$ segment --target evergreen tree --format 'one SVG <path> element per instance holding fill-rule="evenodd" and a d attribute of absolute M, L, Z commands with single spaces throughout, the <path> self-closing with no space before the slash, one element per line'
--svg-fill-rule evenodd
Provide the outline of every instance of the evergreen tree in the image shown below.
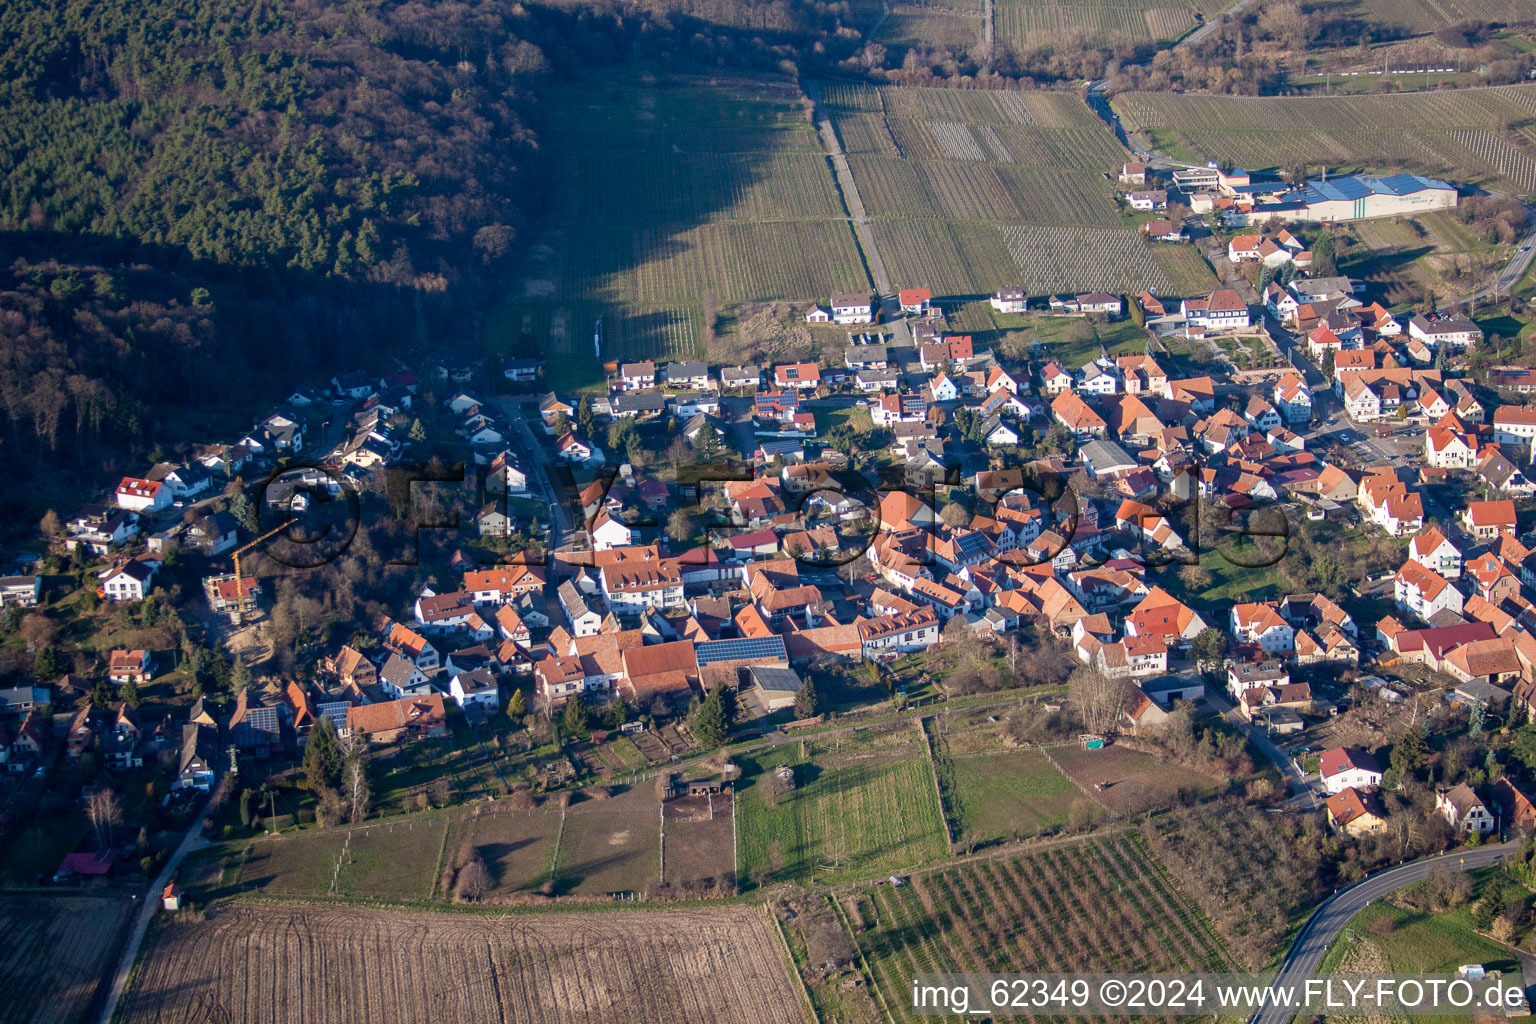
<path fill-rule="evenodd" d="M 588 734 L 586 709 L 579 695 L 574 695 L 567 701 L 561 719 L 561 731 L 565 736 L 575 739 L 585 739 Z"/>
<path fill-rule="evenodd" d="M 721 452 L 722 445 L 719 437 L 712 426 L 706 424 L 695 436 L 692 443 L 693 450 L 697 455 L 706 460 L 712 459 Z"/>
<path fill-rule="evenodd" d="M 627 701 L 620 695 L 612 701 L 605 717 L 605 723 L 610 730 L 619 730 L 628 721 L 629 709 Z"/>
<path fill-rule="evenodd" d="M 249 668 L 243 658 L 237 658 L 234 663 L 229 673 L 229 681 L 235 692 L 248 688 L 252 684 L 253 678 Z"/>
<path fill-rule="evenodd" d="M 514 689 L 508 702 L 506 712 L 508 716 L 516 725 L 520 725 L 522 720 L 526 713 L 526 701 L 521 689 Z"/>
<path fill-rule="evenodd" d="M 795 717 L 802 720 L 815 717 L 818 712 L 818 698 L 813 680 L 808 677 L 804 680 L 801 690 L 796 696 L 794 707 Z"/>
<path fill-rule="evenodd" d="M 48 681 L 56 679 L 63 672 L 57 651 L 52 644 L 46 644 L 38 649 L 34 657 L 34 674 L 39 680 Z"/>
<path fill-rule="evenodd" d="M 320 716 L 307 738 L 304 749 L 303 764 L 307 783 L 312 792 L 335 786 L 340 779 L 344 763 L 344 757 L 334 723 L 328 716 Z"/>
<path fill-rule="evenodd" d="M 1389 764 L 1401 775 L 1408 775 L 1416 772 L 1427 763 L 1429 755 L 1427 739 L 1422 726 L 1416 726 L 1406 731 L 1392 749 Z"/>
<path fill-rule="evenodd" d="M 415 418 L 409 430 L 408 435 L 409 440 L 419 443 L 427 440 L 427 433 L 423 424 L 420 418 Z"/>
<path fill-rule="evenodd" d="M 229 511 L 239 524 L 252 533 L 258 532 L 258 522 L 255 508 L 243 490 L 238 490 L 230 499 Z"/>
<path fill-rule="evenodd" d="M 728 728 L 736 721 L 739 711 L 738 697 L 735 689 L 722 684 L 718 684 L 715 688 L 718 692 L 723 716 Z"/>
<path fill-rule="evenodd" d="M 93 688 L 90 695 L 90 699 L 92 706 L 98 709 L 107 709 L 113 702 L 115 695 L 110 684 L 105 681 L 100 681 Z"/>
<path fill-rule="evenodd" d="M 694 734 L 704 747 L 715 747 L 721 745 L 728 735 L 729 727 L 722 705 L 720 694 L 720 687 L 716 686 L 694 711 L 689 724 Z"/>
<path fill-rule="evenodd" d="M 577 424 L 582 435 L 591 439 L 595 418 L 593 408 L 593 402 L 591 394 L 583 394 L 578 404 L 577 411 Z"/>
<path fill-rule="evenodd" d="M 1323 277 L 1335 276 L 1338 272 L 1335 255 L 1333 237 L 1331 232 L 1324 230 L 1313 245 L 1312 273 L 1316 276 Z"/>
<path fill-rule="evenodd" d="M 136 708 L 140 705 L 141 699 L 135 683 L 131 679 L 122 685 L 119 691 L 119 695 L 123 702 L 131 708 Z"/>

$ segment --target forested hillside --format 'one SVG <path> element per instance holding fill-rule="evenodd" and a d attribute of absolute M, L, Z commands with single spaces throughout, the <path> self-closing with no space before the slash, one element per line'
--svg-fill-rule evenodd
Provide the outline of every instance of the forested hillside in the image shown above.
<path fill-rule="evenodd" d="M 523 219 L 516 196 L 529 168 L 535 142 L 523 116 L 531 81 L 546 66 L 542 54 L 518 32 L 526 17 L 514 3 L 458 5 L 141 0 L 23 0 L 0 6 L 0 215 L 3 225 L 122 236 L 180 247 L 194 259 L 342 274 L 410 285 L 428 274 L 453 279 L 463 253 L 500 253 Z"/>
<path fill-rule="evenodd" d="M 540 86 L 550 78 L 637 59 L 662 70 L 738 67 L 783 73 L 805 58 L 828 63 L 847 58 L 858 43 L 844 0 L 761 0 L 639 6 L 602 0 L 541 6 L 502 0 L 433 3 L 366 0 L 15 0 L 0 6 L 0 433 L 0 461 L 13 480 L 83 466 L 126 471 L 167 438 L 159 429 L 173 417 L 184 424 L 219 408 L 236 417 L 321 371 L 373 365 L 420 345 L 463 350 L 476 344 L 479 311 L 501 285 L 550 194 L 538 140 Z"/>

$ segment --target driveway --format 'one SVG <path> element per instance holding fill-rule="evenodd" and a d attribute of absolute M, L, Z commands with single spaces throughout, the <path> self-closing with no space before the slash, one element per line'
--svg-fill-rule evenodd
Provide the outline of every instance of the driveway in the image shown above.
<path fill-rule="evenodd" d="M 1493 865 L 1520 847 L 1519 841 L 1462 850 L 1453 853 L 1399 865 L 1374 874 L 1338 892 L 1321 904 L 1300 931 L 1272 984 L 1299 986 L 1309 977 L 1315 975 L 1325 953 L 1350 919 L 1373 900 L 1427 878 L 1440 869 L 1460 870 Z M 1291 1010 L 1268 1005 L 1250 1018 L 1249 1024 L 1282 1024 L 1294 1014 Z"/>
<path fill-rule="evenodd" d="M 159 910 L 161 893 L 171 881 L 183 859 L 189 854 L 209 845 L 202 835 L 201 824 L 208 811 L 212 796 L 205 799 L 192 818 L 192 825 L 162 871 L 149 888 L 113 977 L 106 1002 L 98 1024 L 111 1024 L 151 920 Z"/>

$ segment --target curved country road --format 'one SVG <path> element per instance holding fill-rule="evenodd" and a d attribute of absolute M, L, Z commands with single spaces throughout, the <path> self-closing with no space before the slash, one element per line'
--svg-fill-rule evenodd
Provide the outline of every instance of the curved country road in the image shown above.
<path fill-rule="evenodd" d="M 1378 872 L 1337 893 L 1320 905 L 1295 939 L 1273 984 L 1301 986 L 1305 979 L 1315 974 L 1328 949 L 1350 919 L 1372 901 L 1396 890 L 1426 879 L 1437 870 L 1483 867 L 1494 864 L 1519 847 L 1518 841 L 1461 850 L 1453 853 L 1407 863 Z M 1283 1024 L 1295 1011 L 1267 1005 L 1250 1018 L 1249 1024 Z"/>

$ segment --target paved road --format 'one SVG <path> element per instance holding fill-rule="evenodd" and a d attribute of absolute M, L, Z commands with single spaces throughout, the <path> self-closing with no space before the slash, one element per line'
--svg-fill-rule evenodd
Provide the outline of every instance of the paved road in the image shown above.
<path fill-rule="evenodd" d="M 1213 692 L 1208 688 L 1206 698 L 1230 724 L 1246 731 L 1250 739 L 1281 772 L 1286 779 L 1292 794 L 1292 803 L 1307 811 L 1317 810 L 1319 806 L 1316 795 L 1305 776 L 1296 765 L 1295 760 L 1281 749 L 1263 729 L 1245 721 L 1225 695 Z"/>
<path fill-rule="evenodd" d="M 211 802 L 211 795 L 197 810 L 192 819 L 192 825 L 160 874 L 148 889 L 128 943 L 125 947 L 113 978 L 106 1002 L 98 1024 L 111 1024 L 150 922 L 159 909 L 161 893 L 172 879 L 185 856 L 208 845 L 202 834 L 201 825 Z"/>
<path fill-rule="evenodd" d="M 531 430 L 525 411 L 524 399 L 504 397 L 499 400 L 506 418 L 518 435 L 524 451 L 538 457 L 538 462 L 530 476 L 550 510 L 550 532 L 546 540 L 547 550 L 556 551 L 576 531 L 569 512 L 565 506 L 548 474 L 549 467 L 542 458 L 543 450 Z"/>
<path fill-rule="evenodd" d="M 1328 948 L 1350 919 L 1369 903 L 1396 890 L 1423 880 L 1441 868 L 1453 870 L 1493 865 L 1520 846 L 1519 840 L 1506 843 L 1486 846 L 1404 864 L 1382 871 L 1338 892 L 1323 903 L 1304 926 L 1291 947 L 1274 982 L 1278 985 L 1300 985 L 1306 978 L 1315 974 Z M 1282 1024 L 1293 1015 L 1293 1011 L 1268 1005 L 1250 1018 L 1249 1024 Z"/>
<path fill-rule="evenodd" d="M 1174 45 L 1175 50 L 1196 45 L 1202 41 L 1214 31 L 1225 18 L 1239 14 L 1247 8 L 1254 4 L 1257 0 L 1240 0 L 1220 14 L 1208 20 Z"/>
<path fill-rule="evenodd" d="M 1480 302 L 1491 297 L 1496 300 L 1500 294 L 1508 295 L 1515 284 L 1527 271 L 1536 257 L 1536 227 L 1520 240 L 1505 269 L 1493 284 L 1473 294 L 1463 297 L 1463 302 Z M 1536 208 L 1526 203 L 1526 208 L 1533 224 L 1536 224 Z"/>

